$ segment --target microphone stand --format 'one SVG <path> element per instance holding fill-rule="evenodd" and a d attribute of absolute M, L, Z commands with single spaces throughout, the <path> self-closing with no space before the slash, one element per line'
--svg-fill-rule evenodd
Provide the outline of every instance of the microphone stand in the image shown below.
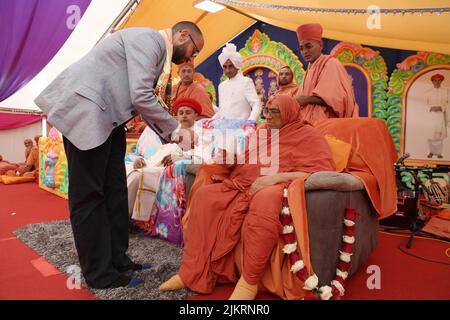
<path fill-rule="evenodd" d="M 425 225 L 425 221 L 420 218 L 419 213 L 419 206 L 421 186 L 421 182 L 415 171 L 416 170 L 418 171 L 419 169 L 411 169 L 409 172 L 411 173 L 415 181 L 414 186 L 414 212 L 413 219 L 410 226 L 410 231 L 411 233 L 408 241 L 405 247 L 409 249 L 411 248 L 413 239 L 416 233 L 420 231 L 424 226 Z"/>
<path fill-rule="evenodd" d="M 425 221 L 421 218 L 419 214 L 419 210 L 420 196 L 422 188 L 422 183 L 418 176 L 418 172 L 425 168 L 414 167 L 410 167 L 404 166 L 402 162 L 395 164 L 395 168 L 398 173 L 404 171 L 409 173 L 413 176 L 414 180 L 414 198 L 412 208 L 412 220 L 409 229 L 411 233 L 408 241 L 405 248 L 411 248 L 413 239 L 416 233 L 420 231 L 425 225 Z"/>

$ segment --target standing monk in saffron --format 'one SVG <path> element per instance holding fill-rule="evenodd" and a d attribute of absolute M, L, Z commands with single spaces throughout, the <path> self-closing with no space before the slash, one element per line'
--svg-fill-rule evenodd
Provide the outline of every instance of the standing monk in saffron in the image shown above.
<path fill-rule="evenodd" d="M 303 119 L 311 123 L 316 123 L 329 118 L 336 118 L 357 117 L 359 114 L 359 109 L 355 99 L 353 88 L 350 78 L 343 65 L 335 58 L 329 55 L 322 54 L 323 47 L 322 36 L 322 26 L 319 24 L 305 24 L 297 27 L 297 33 L 300 53 L 308 63 L 308 67 L 301 86 L 295 98 L 301 107 L 301 115 Z"/>
<path fill-rule="evenodd" d="M 178 73 L 180 77 L 180 82 L 172 88 L 172 99 L 173 103 L 180 98 L 188 98 L 196 100 L 201 106 L 201 114 L 199 114 L 199 119 L 206 118 L 211 118 L 215 113 L 212 106 L 211 100 L 206 90 L 200 83 L 194 82 L 194 75 L 195 71 L 193 61 L 189 61 L 182 64 L 178 67 Z"/>

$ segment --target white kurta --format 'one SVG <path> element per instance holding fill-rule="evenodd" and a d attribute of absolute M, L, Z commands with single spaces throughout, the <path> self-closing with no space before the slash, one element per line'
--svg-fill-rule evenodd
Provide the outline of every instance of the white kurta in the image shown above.
<path fill-rule="evenodd" d="M 187 151 L 183 151 L 177 143 L 168 143 L 160 146 L 157 152 L 148 158 L 143 158 L 145 162 L 145 167 L 138 169 L 133 169 L 133 163 L 126 165 L 127 179 L 129 213 L 134 220 L 145 221 L 149 221 L 152 215 L 156 213 L 156 207 L 154 206 L 162 175 L 165 169 L 161 162 L 167 155 L 171 154 L 173 162 L 184 159 L 193 159 L 192 150 Z M 172 134 L 171 139 L 178 141 L 181 125 Z M 185 143 L 189 146 L 192 144 L 186 139 Z M 152 134 L 150 131 L 145 134 Z M 198 140 L 194 137 L 196 143 Z"/>
<path fill-rule="evenodd" d="M 431 111 L 430 114 L 432 118 L 433 134 L 433 139 L 445 139 L 447 136 L 447 121 L 446 117 L 448 112 L 449 112 L 448 107 L 450 97 L 449 88 L 444 87 L 436 88 L 433 87 L 427 91 L 426 95 L 427 99 L 427 105 L 429 108 L 434 107 L 439 107 L 441 111 Z"/>
<path fill-rule="evenodd" d="M 133 169 L 133 164 L 127 166 L 127 177 L 128 199 L 129 212 L 134 220 L 145 221 L 149 221 L 150 217 L 155 213 L 156 209 L 154 205 L 159 187 L 161 177 L 164 171 L 164 167 L 161 162 L 164 157 L 174 152 L 182 151 L 177 144 L 171 143 L 160 146 L 162 147 L 152 156 L 150 158 L 144 159 L 146 166 L 140 169 Z"/>
<path fill-rule="evenodd" d="M 450 96 L 449 92 L 449 88 L 443 87 L 436 88 L 434 87 L 426 91 L 427 105 L 430 109 L 433 107 L 440 109 L 437 111 L 430 111 L 431 118 L 430 121 L 433 128 L 432 138 L 427 140 L 430 148 L 430 153 L 427 157 L 431 157 L 436 154 L 438 158 L 442 158 L 443 148 L 443 141 L 447 136 L 447 118 L 449 110 L 448 105 Z"/>
<path fill-rule="evenodd" d="M 252 79 L 244 76 L 240 71 L 236 76 L 221 83 L 218 88 L 219 94 L 219 110 L 213 118 L 216 119 L 228 119 L 251 120 L 256 121 L 259 119 L 261 112 L 261 102 L 257 94 L 255 86 Z"/>

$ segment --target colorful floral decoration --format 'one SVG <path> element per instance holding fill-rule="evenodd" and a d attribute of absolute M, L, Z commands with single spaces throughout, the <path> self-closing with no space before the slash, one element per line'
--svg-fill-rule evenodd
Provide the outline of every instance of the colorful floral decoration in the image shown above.
<path fill-rule="evenodd" d="M 336 270 L 336 275 L 333 281 L 329 285 L 319 286 L 319 280 L 316 274 L 309 275 L 303 260 L 301 259 L 302 255 L 299 248 L 288 202 L 288 185 L 283 189 L 283 206 L 280 215 L 280 220 L 283 226 L 282 237 L 285 243 L 283 248 L 283 252 L 288 255 L 291 263 L 291 270 L 298 278 L 304 282 L 304 289 L 308 291 L 304 299 L 307 300 L 328 300 L 332 298 L 337 298 L 344 295 L 345 291 L 345 282 L 348 277 L 353 250 L 353 246 L 355 242 L 355 223 L 358 213 L 353 209 L 346 209 L 344 220 L 344 234 L 342 237 L 342 244 L 339 257 L 339 261 Z"/>
<path fill-rule="evenodd" d="M 281 67 L 288 66 L 292 69 L 295 81 L 298 85 L 302 83 L 304 71 L 302 63 L 292 50 L 282 43 L 270 40 L 269 36 L 256 29 L 251 37 L 246 42 L 245 47 L 239 50 L 239 52 L 243 58 L 241 69 L 244 74 L 258 67 L 263 67 L 268 69 L 277 74 Z M 225 75 L 222 75 L 221 80 L 222 82 L 226 79 Z"/>
<path fill-rule="evenodd" d="M 387 118 L 386 118 L 389 129 L 394 139 L 397 151 L 400 152 L 401 147 L 402 121 L 402 111 L 405 105 L 404 94 L 413 78 L 415 74 L 423 70 L 432 66 L 442 65 L 446 65 L 450 64 L 450 55 L 426 52 L 418 52 L 417 54 L 409 57 L 397 65 L 397 69 L 394 70 L 390 78 L 387 96 Z"/>
<path fill-rule="evenodd" d="M 386 93 L 388 80 L 386 63 L 379 51 L 375 51 L 369 48 L 366 48 L 356 44 L 345 42 L 341 42 L 333 48 L 329 55 L 334 56 L 345 65 L 355 65 L 366 74 L 367 77 L 371 86 L 370 90 L 371 92 L 371 100 L 369 103 L 369 111 L 372 110 L 370 116 L 387 121 L 388 117 L 387 101 L 387 97 Z"/>
<path fill-rule="evenodd" d="M 445 180 L 449 183 L 450 183 L 450 175 L 449 173 L 433 172 L 433 168 L 426 169 L 425 167 L 423 170 L 418 171 L 417 176 L 423 184 L 424 183 L 430 178 L 430 173 L 432 178 L 441 178 Z M 415 188 L 414 186 L 415 180 L 414 176 L 409 172 L 407 171 L 400 171 L 400 180 L 402 184 L 403 187 L 412 190 L 416 189 Z"/>
<path fill-rule="evenodd" d="M 212 81 L 204 76 L 202 73 L 198 72 L 194 72 L 193 77 L 194 82 L 201 84 L 205 89 L 211 95 L 213 99 L 213 103 L 216 104 L 217 99 L 217 95 L 216 90 Z M 181 79 L 178 75 L 176 77 L 175 75 L 172 84 L 175 85 L 179 83 Z"/>
<path fill-rule="evenodd" d="M 43 189 L 50 192 L 67 199 L 68 189 L 68 178 L 67 159 L 65 153 L 61 134 L 54 126 L 49 132 L 48 137 L 41 137 L 39 140 L 39 186 Z"/>
<path fill-rule="evenodd" d="M 213 82 L 202 74 L 198 72 L 195 72 L 193 77 L 195 82 L 197 82 L 201 84 L 212 97 L 213 99 L 213 103 L 216 104 L 217 102 L 217 96 L 215 88 Z"/>

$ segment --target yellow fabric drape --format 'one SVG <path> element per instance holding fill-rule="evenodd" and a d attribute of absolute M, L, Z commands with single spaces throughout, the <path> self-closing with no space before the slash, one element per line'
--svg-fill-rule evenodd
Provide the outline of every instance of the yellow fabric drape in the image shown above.
<path fill-rule="evenodd" d="M 336 40 L 368 45 L 418 51 L 427 51 L 450 54 L 450 39 L 448 32 L 450 25 L 450 13 L 442 13 L 439 17 L 436 13 L 412 14 L 380 15 L 380 29 L 371 29 L 367 27 L 368 14 L 357 14 L 318 13 L 254 8 L 235 5 L 216 13 L 207 13 L 192 6 L 192 1 L 185 0 L 159 1 L 143 0 L 133 13 L 120 28 L 144 26 L 160 29 L 167 28 L 179 21 L 186 20 L 197 22 L 204 34 L 206 40 L 204 48 L 194 63 L 198 65 L 227 42 L 258 20 L 280 27 L 294 31 L 301 23 L 317 22 L 321 23 L 324 29 L 324 37 Z M 386 0 L 380 0 L 375 3 L 371 0 L 362 0 L 358 1 L 344 0 L 338 2 L 329 0 L 316 1 L 310 0 L 246 0 L 247 2 L 320 8 L 340 8 L 365 9 L 374 4 L 383 9 L 438 8 L 450 7 L 450 1 L 428 0 L 400 0 L 396 1 Z"/>

